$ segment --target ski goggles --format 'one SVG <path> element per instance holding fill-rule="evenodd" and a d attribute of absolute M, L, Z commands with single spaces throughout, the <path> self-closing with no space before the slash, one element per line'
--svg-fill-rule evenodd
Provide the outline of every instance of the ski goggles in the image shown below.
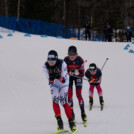
<path fill-rule="evenodd" d="M 48 60 L 48 64 L 49 63 L 53 64 L 56 63 L 56 60 Z"/>
<path fill-rule="evenodd" d="M 75 53 L 68 53 L 69 56 L 75 56 L 77 54 Z"/>
<path fill-rule="evenodd" d="M 92 69 L 88 69 L 92 72 L 95 72 L 96 70 L 97 69 L 94 70 Z"/>
<path fill-rule="evenodd" d="M 96 67 L 92 66 L 90 67 L 89 68 L 90 71 L 95 71 L 96 69 Z"/>
<path fill-rule="evenodd" d="M 96 69 L 94 68 L 89 68 L 90 71 L 96 71 Z"/>

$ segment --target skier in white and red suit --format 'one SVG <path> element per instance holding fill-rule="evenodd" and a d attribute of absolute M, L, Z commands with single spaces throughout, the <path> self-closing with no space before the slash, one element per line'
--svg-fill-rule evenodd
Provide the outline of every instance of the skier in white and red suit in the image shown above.
<path fill-rule="evenodd" d="M 68 89 L 69 83 L 69 76 L 67 72 L 67 66 L 65 62 L 63 60 L 59 59 L 58 60 L 58 55 L 56 51 L 52 50 L 48 52 L 48 58 L 43 67 L 43 69 L 49 82 L 50 86 L 51 93 L 53 101 L 53 108 L 57 122 L 58 126 L 57 129 L 60 130 L 64 129 L 63 122 L 61 117 L 61 113 L 59 105 L 59 100 L 63 107 L 65 112 L 68 119 L 69 125 L 71 130 L 74 131 L 76 130 L 76 126 L 74 120 L 72 118 L 71 108 L 67 102 Z"/>

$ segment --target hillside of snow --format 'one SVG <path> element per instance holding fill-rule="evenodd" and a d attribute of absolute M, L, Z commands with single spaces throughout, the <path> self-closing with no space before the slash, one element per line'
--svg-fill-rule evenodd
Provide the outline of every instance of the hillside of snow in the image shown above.
<path fill-rule="evenodd" d="M 76 123 L 78 130 L 78 134 L 134 134 L 134 129 L 133 125 L 134 119 L 133 112 L 134 114 L 134 78 L 133 80 L 134 72 L 134 53 L 127 52 L 131 49 L 134 50 L 134 44 L 129 43 L 128 50 L 124 50 L 124 48 L 128 43 L 120 43 L 110 42 L 112 43 L 102 42 L 80 41 L 75 40 L 59 39 L 51 37 L 43 38 L 39 36 L 33 35 L 30 37 L 25 37 L 23 33 L 16 33 L 11 37 L 6 36 L 6 34 L 0 33 L 3 37 L 0 41 L 0 134 L 51 134 L 56 130 L 57 126 L 56 121 L 52 107 L 52 100 L 48 83 L 42 68 L 43 65 L 47 59 L 48 52 L 52 49 L 58 51 L 59 58 L 63 59 L 67 55 L 68 47 L 74 45 L 77 47 L 79 55 L 88 61 L 85 65 L 85 69 L 87 69 L 90 63 L 95 63 L 101 68 L 107 58 L 109 58 L 103 70 L 102 82 L 101 86 L 102 86 L 104 98 L 105 105 L 103 111 L 100 111 L 99 104 L 99 98 L 95 89 L 94 96 L 94 106 L 92 110 L 93 111 L 89 111 L 89 85 L 87 81 L 84 81 L 83 86 L 83 90 L 82 94 L 85 102 L 85 110 L 88 118 L 88 122 L 87 127 L 83 127 L 82 121 L 80 115 L 80 109 L 76 97 L 74 88 L 74 109 L 77 123 Z M 62 108 L 60 104 L 62 115 L 64 123 L 64 128 L 69 130 L 68 121 Z"/>

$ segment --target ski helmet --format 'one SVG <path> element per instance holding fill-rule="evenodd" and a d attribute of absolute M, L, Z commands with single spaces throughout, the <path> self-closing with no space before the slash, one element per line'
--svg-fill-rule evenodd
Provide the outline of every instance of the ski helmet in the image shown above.
<path fill-rule="evenodd" d="M 48 61 L 54 61 L 58 59 L 58 55 L 56 51 L 54 50 L 52 50 L 48 52 Z"/>
<path fill-rule="evenodd" d="M 97 68 L 95 63 L 91 63 L 89 66 L 89 70 L 96 70 L 96 68 Z"/>
<path fill-rule="evenodd" d="M 74 46 L 70 46 L 68 49 L 68 54 L 77 54 L 77 48 Z"/>

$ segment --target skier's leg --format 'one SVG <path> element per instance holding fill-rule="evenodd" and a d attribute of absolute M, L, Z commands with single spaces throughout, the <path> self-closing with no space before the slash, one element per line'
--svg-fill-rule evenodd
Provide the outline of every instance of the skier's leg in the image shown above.
<path fill-rule="evenodd" d="M 72 117 L 72 114 L 71 109 L 67 102 L 68 87 L 69 86 L 63 86 L 62 88 L 61 86 L 60 93 L 60 102 L 61 104 L 64 108 L 66 115 L 68 119 L 69 125 L 71 130 L 74 131 L 76 130 L 76 126 L 74 121 Z"/>
<path fill-rule="evenodd" d="M 61 112 L 60 109 L 59 104 L 53 101 L 53 109 L 56 117 L 59 116 L 61 116 Z"/>
<path fill-rule="evenodd" d="M 102 93 L 102 89 L 100 85 L 101 84 L 97 85 L 96 84 L 96 88 L 99 96 L 103 96 Z"/>
<path fill-rule="evenodd" d="M 59 104 L 59 91 L 58 87 L 56 87 L 52 85 L 51 86 L 50 88 L 53 101 L 53 108 L 55 115 L 56 116 L 60 116 L 61 114 Z"/>
<path fill-rule="evenodd" d="M 50 90 L 51 88 L 51 93 L 53 101 L 53 109 L 55 114 L 55 118 L 56 116 L 58 126 L 57 127 L 58 131 L 59 129 L 63 129 L 63 122 L 61 117 L 61 113 L 59 105 L 59 89 L 58 88 L 51 85 Z"/>
<path fill-rule="evenodd" d="M 64 108 L 66 115 L 68 119 L 71 119 L 72 117 L 71 109 L 68 103 L 67 102 L 68 86 L 63 86 L 62 88 L 61 86 L 60 93 L 60 102 L 61 104 Z"/>
<path fill-rule="evenodd" d="M 73 108 L 73 79 L 71 77 L 69 80 L 69 84 L 68 97 L 68 101 L 69 105 L 71 108 L 72 115 L 73 117 L 71 118 L 75 119 L 75 116 Z"/>
<path fill-rule="evenodd" d="M 68 102 L 71 108 L 72 110 L 73 108 L 73 90 L 74 89 L 70 88 L 68 90 Z"/>
<path fill-rule="evenodd" d="M 79 104 L 81 111 L 82 112 L 84 112 L 84 101 L 82 95 L 82 79 L 80 78 L 76 78 L 75 81 L 76 90 L 76 94 Z"/>
<path fill-rule="evenodd" d="M 90 85 L 89 92 L 89 105 L 93 105 L 93 97 L 94 89 L 94 85 Z"/>
<path fill-rule="evenodd" d="M 100 101 L 100 105 L 104 105 L 104 103 L 102 91 L 100 84 L 96 86 L 98 93 Z"/>
<path fill-rule="evenodd" d="M 79 104 L 81 111 L 81 116 L 83 121 L 86 121 L 87 119 L 85 112 L 84 105 L 84 101 L 82 95 L 82 79 L 78 78 L 75 79 L 76 90 L 76 94 Z"/>
<path fill-rule="evenodd" d="M 76 95 L 80 106 L 81 111 L 84 112 L 84 101 L 82 95 L 82 88 L 78 87 L 80 88 L 77 87 L 76 91 Z"/>

